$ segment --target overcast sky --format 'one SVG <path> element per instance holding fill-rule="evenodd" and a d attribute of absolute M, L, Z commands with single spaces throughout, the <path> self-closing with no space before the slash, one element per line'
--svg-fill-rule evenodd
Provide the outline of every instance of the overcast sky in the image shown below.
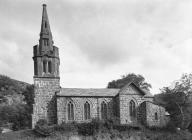
<path fill-rule="evenodd" d="M 32 61 L 33 46 L 38 43 L 40 30 L 42 11 L 42 4 L 46 2 L 50 24 L 55 46 L 59 47 L 61 64 L 60 67 L 61 83 L 62 87 L 100 88 L 105 88 L 108 82 L 114 79 L 118 79 L 122 75 L 130 73 L 142 74 L 148 82 L 152 84 L 152 93 L 155 94 L 159 92 L 159 88 L 170 85 L 171 82 L 180 78 L 183 73 L 190 73 L 192 69 L 192 0 L 53 0 L 46 1 L 40 0 L 0 0 L 0 73 L 25 82 L 33 83 L 33 59 Z"/>

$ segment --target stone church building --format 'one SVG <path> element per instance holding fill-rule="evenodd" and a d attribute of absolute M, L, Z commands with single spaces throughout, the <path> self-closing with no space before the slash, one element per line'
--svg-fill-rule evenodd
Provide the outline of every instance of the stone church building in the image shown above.
<path fill-rule="evenodd" d="M 51 124 L 60 124 L 63 122 L 72 122 L 74 121 L 79 123 L 84 122 L 88 122 L 94 118 L 98 118 L 102 120 L 110 119 L 120 124 L 142 124 L 152 126 L 163 126 L 165 123 L 165 109 L 153 103 L 153 96 L 149 92 L 145 91 L 133 83 L 131 82 L 126 84 L 123 88 L 119 89 L 114 89 L 102 88 L 96 89 L 92 88 L 88 89 L 76 88 L 61 88 L 60 83 L 59 68 L 60 64 L 59 51 L 58 47 L 54 46 L 53 40 L 45 4 L 43 4 L 42 18 L 40 35 L 39 44 L 33 47 L 34 73 L 34 92 L 35 96 L 34 101 L 32 119 L 32 126 L 34 127 L 36 123 L 39 119 L 46 119 Z"/>

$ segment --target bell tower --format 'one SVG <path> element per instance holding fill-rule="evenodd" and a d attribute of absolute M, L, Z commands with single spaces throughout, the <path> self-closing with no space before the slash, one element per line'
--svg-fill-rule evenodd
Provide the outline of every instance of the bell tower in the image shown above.
<path fill-rule="evenodd" d="M 43 4 L 43 9 L 42 18 L 40 35 L 39 44 L 35 46 L 34 47 L 34 58 L 33 56 L 34 64 L 34 77 L 50 77 L 59 78 L 59 52 L 58 48 L 53 45 L 53 42 L 52 35 L 50 27 L 47 13 L 46 6 L 47 5 Z"/>
<path fill-rule="evenodd" d="M 39 119 L 46 119 L 49 123 L 53 124 L 56 123 L 56 111 L 55 94 L 60 88 L 59 66 L 60 64 L 59 54 L 59 50 L 56 46 L 52 45 L 54 44 L 51 31 L 47 13 L 46 4 L 43 4 L 43 8 L 41 26 L 39 44 L 34 46 L 33 49 L 34 72 L 34 103 L 33 108 L 32 123 L 32 127 L 34 127 L 36 123 Z"/>

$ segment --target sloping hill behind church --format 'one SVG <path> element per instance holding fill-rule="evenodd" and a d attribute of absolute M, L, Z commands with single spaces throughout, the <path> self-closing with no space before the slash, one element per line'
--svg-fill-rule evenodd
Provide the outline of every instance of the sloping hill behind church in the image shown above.
<path fill-rule="evenodd" d="M 25 90 L 30 84 L 25 82 L 19 81 L 11 78 L 7 76 L 3 75 L 0 74 L 0 106 L 1 104 L 5 104 L 22 103 L 23 101 L 23 96 L 22 94 Z"/>

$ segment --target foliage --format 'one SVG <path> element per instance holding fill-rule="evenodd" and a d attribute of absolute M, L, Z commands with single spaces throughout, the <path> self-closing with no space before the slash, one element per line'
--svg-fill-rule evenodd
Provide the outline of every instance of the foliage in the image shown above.
<path fill-rule="evenodd" d="M 137 86 L 141 87 L 141 88 L 149 91 L 152 86 L 150 86 L 152 85 L 146 82 L 144 77 L 143 76 L 139 74 L 137 75 L 133 73 L 129 73 L 131 74 L 124 75 L 119 79 L 111 81 L 112 82 L 109 82 L 107 87 L 110 88 L 121 88 L 126 85 L 126 84 L 130 82 L 134 82 Z"/>
<path fill-rule="evenodd" d="M 192 103 L 191 99 L 192 95 L 192 74 L 183 74 L 181 78 L 175 82 L 174 83 L 173 85 L 169 87 L 165 87 L 161 89 L 161 94 L 155 95 L 155 99 L 156 103 L 160 104 L 160 105 L 164 106 L 169 113 L 171 118 L 171 121 L 174 122 L 176 127 L 181 127 L 182 129 L 186 129 L 189 125 L 191 121 L 192 115 Z"/>
<path fill-rule="evenodd" d="M 34 101 L 34 89 L 33 85 L 32 85 L 22 82 L 9 78 L 8 76 L 0 75 L 0 96 L 1 100 L 0 113 L 0 122 L 3 124 L 9 123 L 13 123 L 13 129 L 16 130 L 31 126 L 31 115 L 33 110 L 32 109 L 32 105 Z M 7 102 L 10 100 L 12 102 Z"/>
<path fill-rule="evenodd" d="M 113 125 L 109 119 L 109 121 L 105 121 L 97 119 L 93 119 L 91 122 L 83 123 L 69 122 L 71 123 L 62 123 L 61 125 L 57 125 L 53 128 L 57 131 L 70 132 L 78 132 L 78 134 L 83 135 L 92 135 L 100 131 L 102 131 L 103 133 L 103 131 L 107 132 L 108 130 L 112 129 L 112 125 Z"/>
<path fill-rule="evenodd" d="M 33 110 L 34 98 L 34 85 L 28 85 L 27 87 L 26 85 L 26 89 L 21 93 L 24 95 L 24 100 L 26 103 L 29 109 L 29 114 L 32 114 Z"/>
<path fill-rule="evenodd" d="M 161 89 L 161 93 L 166 93 L 164 94 L 168 93 L 172 93 L 183 92 L 187 95 L 188 95 L 192 94 L 192 74 L 183 74 L 179 80 L 174 81 L 170 87 L 164 87 Z"/>
<path fill-rule="evenodd" d="M 25 105 L 21 104 L 16 104 L 18 105 L 8 105 L 0 106 L 0 119 L 3 124 L 9 123 L 13 123 L 13 130 L 16 130 L 26 128 L 26 126 L 28 126 L 30 122 L 28 121 L 31 116 L 29 115 L 27 111 L 28 109 Z"/>
<path fill-rule="evenodd" d="M 186 131 L 181 130 L 179 131 L 172 132 L 159 130 L 152 130 L 146 129 L 146 131 L 136 130 L 132 129 L 120 131 L 113 129 L 113 130 L 102 132 L 104 133 L 99 132 L 93 135 L 89 136 L 85 136 L 74 134 L 72 134 L 67 131 L 68 132 L 64 132 L 56 131 L 53 135 L 46 137 L 39 137 L 39 135 L 37 135 L 31 130 L 26 130 L 18 131 L 2 134 L 0 135 L 0 139 L 7 140 L 32 140 L 59 140 L 72 139 L 70 140 L 79 139 L 99 140 L 131 140 L 129 139 L 136 140 L 181 140 L 191 140 L 192 138 L 192 134 Z"/>
<path fill-rule="evenodd" d="M 18 94 L 22 93 L 25 88 L 26 85 L 28 85 L 27 83 L 21 82 L 10 78 L 10 77 L 3 75 L 0 74 L 0 95 L 2 96 L 9 95 Z"/>
<path fill-rule="evenodd" d="M 34 131 L 38 134 L 45 137 L 47 136 L 51 136 L 49 135 L 53 134 L 53 128 L 49 126 L 48 127 L 48 123 L 47 120 L 41 119 L 36 123 Z"/>
<path fill-rule="evenodd" d="M 77 132 L 77 123 L 75 122 L 67 123 L 63 122 L 62 124 L 58 125 L 57 124 L 54 128 L 54 130 L 59 131 L 68 132 L 66 131 L 73 132 Z"/>
<path fill-rule="evenodd" d="M 16 83 L 10 78 L 8 76 L 0 75 L 0 95 L 4 95 L 2 96 L 7 95 L 11 95 L 17 93 L 21 90 L 19 87 L 17 87 Z"/>

